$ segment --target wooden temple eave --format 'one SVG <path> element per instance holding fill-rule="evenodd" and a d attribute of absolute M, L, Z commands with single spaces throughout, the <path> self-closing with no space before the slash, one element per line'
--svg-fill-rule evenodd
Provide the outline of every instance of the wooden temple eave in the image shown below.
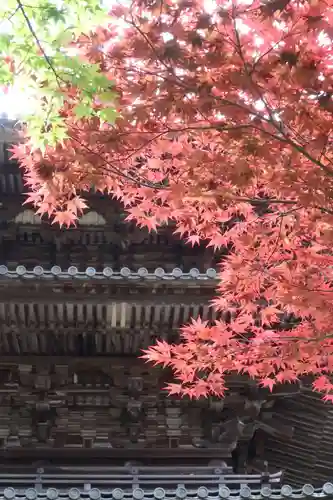
<path fill-rule="evenodd" d="M 49 271 L 39 267 L 29 272 L 21 265 L 14 271 L 8 271 L 6 266 L 0 266 L 0 335 L 1 353 L 9 355 L 37 354 L 50 355 L 75 355 L 75 353 L 95 355 L 134 355 L 154 342 L 157 337 L 173 340 L 178 337 L 179 329 L 183 324 L 200 315 L 203 319 L 212 321 L 218 316 L 209 305 L 216 282 L 216 271 L 212 269 L 204 273 L 195 272 L 183 273 L 179 268 L 170 273 L 166 273 L 159 269 L 150 274 L 145 268 L 132 273 L 127 267 L 113 273 L 108 267 L 99 273 L 89 268 L 84 273 L 72 268 L 62 271 L 55 266 Z"/>
<path fill-rule="evenodd" d="M 15 194 L 1 194 L 0 213 L 0 261 L 8 266 L 11 272 L 21 265 L 31 270 L 40 266 L 50 271 L 52 267 L 60 267 L 64 274 L 69 267 L 76 268 L 81 272 L 93 268 L 98 272 L 111 268 L 118 271 L 123 268 L 128 268 L 134 271 L 145 268 L 152 274 L 162 263 L 166 274 L 171 273 L 175 267 L 187 272 L 197 267 L 202 273 L 215 266 L 219 259 L 210 248 L 186 245 L 181 239 L 173 234 L 173 229 L 170 225 L 159 228 L 157 232 L 150 232 L 125 221 L 126 215 L 122 206 L 107 196 L 90 192 L 83 194 L 88 201 L 89 209 L 77 222 L 77 228 L 61 228 L 57 225 L 51 225 L 47 218 L 40 219 L 32 207 L 22 206 L 25 200 L 24 196 Z M 8 167 L 0 165 L 0 173 Z M 81 278 L 79 273 L 75 279 Z M 11 165 L 11 169 L 18 167 Z"/>
<path fill-rule="evenodd" d="M 192 279 L 188 275 L 183 279 L 177 279 L 171 274 L 161 278 L 153 274 L 148 274 L 142 278 L 136 273 L 131 274 L 128 268 L 124 270 L 130 275 L 123 277 L 117 272 L 111 277 L 105 276 L 101 273 L 97 273 L 92 278 L 83 273 L 78 276 L 71 276 L 69 272 L 64 272 L 59 276 L 54 276 L 50 272 L 41 276 L 36 276 L 32 272 L 21 275 L 13 273 L 10 277 L 1 274 L 4 266 L 0 266 L 0 295 L 10 298 L 18 302 L 26 300 L 39 300 L 43 303 L 57 302 L 61 296 L 66 303 L 72 300 L 90 303 L 97 303 L 104 304 L 112 300 L 116 302 L 135 302 L 144 303 L 161 302 L 168 304 L 180 302 L 185 303 L 205 304 L 212 298 L 217 281 L 216 279 L 210 279 L 204 274 Z"/>
<path fill-rule="evenodd" d="M 236 474 L 223 462 L 206 466 L 170 466 L 168 470 L 155 465 L 149 466 L 143 466 L 134 462 L 129 462 L 124 466 L 112 466 L 108 465 L 96 467 L 97 466 L 68 465 L 64 464 L 60 466 L 43 464 L 26 466 L 25 467 L 14 465 L 10 468 L 5 465 L 1 465 L 0 480 L 0 486 L 9 485 L 13 476 L 17 480 L 24 479 L 33 486 L 38 482 L 42 490 L 52 485 L 58 486 L 61 490 L 79 483 L 88 491 L 99 486 L 103 486 L 108 489 L 113 486 L 117 486 L 125 490 L 130 490 L 136 487 L 148 487 L 148 490 L 157 485 L 175 489 L 181 485 L 185 488 L 192 488 L 198 485 L 198 480 L 212 488 L 224 485 L 242 486 L 249 485 L 253 487 L 279 487 L 283 476 L 281 472 L 273 474 Z M 85 480 L 89 479 L 89 483 Z"/>
<path fill-rule="evenodd" d="M 102 226 L 80 225 L 75 229 L 61 229 L 55 226 L 50 226 L 49 221 L 39 221 L 38 225 L 34 219 L 38 218 L 32 210 L 22 210 L 23 199 L 13 200 L 12 206 L 8 206 L 5 201 L 0 209 L 0 260 L 13 272 L 20 264 L 31 270 L 40 266 L 50 271 L 52 267 L 60 267 L 64 274 L 68 268 L 77 268 L 79 272 L 76 279 L 80 279 L 80 273 L 92 268 L 99 272 L 109 268 L 118 271 L 124 267 L 136 272 L 145 267 L 151 274 L 163 263 L 164 273 L 172 273 L 175 267 L 187 272 L 197 267 L 202 273 L 215 266 L 218 258 L 210 248 L 194 247 L 187 245 L 172 234 L 172 227 L 160 228 L 157 233 L 150 233 L 123 221 L 118 207 L 110 207 L 107 199 L 89 200 L 89 205 L 99 212 L 89 212 L 83 216 L 82 220 L 93 215 L 103 217 L 104 222 Z"/>
<path fill-rule="evenodd" d="M 0 362 L 0 458 L 5 459 L 47 460 L 73 457 L 90 459 L 107 458 L 117 460 L 127 459 L 165 461 L 169 458 L 180 463 L 195 461 L 203 464 L 212 459 L 231 461 L 233 452 L 240 443 L 249 443 L 257 429 L 282 435 L 290 430 L 282 427 L 272 411 L 276 396 L 263 389 L 256 389 L 251 381 L 237 377 L 229 381 L 230 389 L 223 401 L 206 399 L 195 401 L 167 396 L 163 389 L 170 375 L 167 371 L 154 368 L 135 357 L 67 357 L 22 356 L 12 357 L 2 356 Z M 83 454 L 77 455 L 79 449 Z"/>

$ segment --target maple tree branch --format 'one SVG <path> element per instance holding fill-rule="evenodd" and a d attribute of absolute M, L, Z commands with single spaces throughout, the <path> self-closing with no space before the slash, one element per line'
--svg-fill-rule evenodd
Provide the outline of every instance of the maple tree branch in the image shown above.
<path fill-rule="evenodd" d="M 329 333 L 331 334 L 327 334 L 321 337 L 306 338 L 302 337 L 294 336 L 280 337 L 276 340 L 288 341 L 291 340 L 295 341 L 310 342 L 320 342 L 327 339 L 333 338 L 333 333 Z M 274 342 L 273 338 L 272 341 L 273 342 Z"/>
<path fill-rule="evenodd" d="M 297 203 L 297 201 L 295 200 L 280 199 L 274 198 L 251 198 L 243 197 L 239 196 L 239 197 L 232 198 L 238 201 L 242 201 L 250 203 L 255 205 L 258 204 L 282 204 L 293 205 Z"/>
<path fill-rule="evenodd" d="M 284 139 L 279 139 L 282 141 L 280 142 L 285 142 L 292 146 L 295 149 L 309 160 L 319 167 L 327 174 L 332 177 L 333 175 L 333 170 L 332 170 L 320 161 L 316 159 L 312 156 L 301 146 L 296 143 L 285 134 L 285 133 L 281 132 L 283 135 Z M 277 137 L 275 136 L 273 135 L 273 137 Z"/>
<path fill-rule="evenodd" d="M 184 83 L 183 82 L 178 76 L 175 72 L 172 67 L 168 66 L 161 58 L 156 50 L 154 45 L 150 40 L 148 37 L 134 21 L 133 16 L 132 18 L 132 22 L 131 22 L 124 20 L 127 22 L 135 28 L 138 32 L 144 39 L 151 49 L 153 53 L 159 62 L 165 67 L 167 71 L 173 75 L 180 84 L 183 88 L 184 87 Z"/>
<path fill-rule="evenodd" d="M 53 65 L 51 60 L 45 51 L 35 31 L 27 14 L 21 1 L 22 0 L 16 0 L 18 5 L 18 10 L 20 10 L 25 20 L 29 30 L 43 56 L 49 67 L 55 76 L 57 81 L 57 82 L 62 81 L 67 84 L 67 82 L 62 79 L 58 74 Z"/>
<path fill-rule="evenodd" d="M 227 105 L 234 106 L 239 108 L 262 121 L 263 121 L 273 126 L 277 131 L 281 135 L 277 135 L 257 125 L 253 124 L 251 128 L 255 129 L 264 134 L 267 135 L 276 140 L 283 143 L 288 144 L 295 149 L 301 154 L 318 166 L 326 173 L 333 178 L 333 171 L 323 163 L 312 156 L 305 150 L 303 146 L 299 145 L 283 132 L 280 125 L 275 123 L 275 120 L 268 119 L 259 113 L 253 111 L 249 108 L 238 103 L 214 96 L 211 96 L 215 99 L 219 100 Z"/>
<path fill-rule="evenodd" d="M 283 127 L 281 122 L 276 123 L 273 113 L 271 109 L 263 95 L 258 85 L 253 81 L 252 76 L 253 72 L 249 72 L 248 68 L 248 64 L 245 58 L 243 53 L 242 46 L 239 34 L 237 28 L 236 23 L 236 19 L 233 15 L 233 23 L 236 40 L 236 49 L 240 57 L 244 67 L 245 72 L 252 86 L 254 91 L 257 93 L 257 97 L 264 103 L 266 110 L 270 118 L 270 122 L 277 131 L 282 134 L 284 138 L 284 142 L 286 142 L 296 149 L 296 150 L 322 169 L 327 175 L 333 176 L 333 170 L 332 170 L 320 161 L 310 155 L 303 146 L 299 145 L 294 141 L 283 131 Z M 270 134 L 267 130 L 265 133 Z M 276 137 L 274 134 L 272 136 Z"/>
<path fill-rule="evenodd" d="M 234 199 L 237 201 L 242 201 L 250 203 L 254 205 L 276 204 L 280 204 L 293 205 L 297 204 L 299 202 L 296 200 L 279 199 L 269 198 L 254 198 L 240 197 L 236 197 L 232 199 Z M 313 208 L 321 211 L 326 213 L 330 215 L 333 215 L 333 208 L 332 210 L 328 208 L 317 205 L 314 205 Z M 291 210 L 291 211 L 298 210 L 305 207 L 301 206 L 300 206 L 296 208 Z M 288 213 L 290 212 L 289 210 Z"/>
<path fill-rule="evenodd" d="M 178 128 L 174 128 L 168 127 L 157 134 L 142 145 L 123 158 L 122 161 L 127 161 L 133 156 L 137 154 L 152 143 L 161 137 L 170 133 L 178 133 L 186 131 L 207 130 L 223 130 L 225 131 L 238 130 L 246 128 L 251 128 L 253 124 L 249 124 L 230 126 L 225 126 L 215 124 L 217 125 L 199 126 L 193 126 Z M 164 185 L 151 182 L 144 178 L 142 179 L 133 177 L 126 174 L 120 169 L 110 162 L 106 160 L 101 154 L 93 150 L 83 143 L 76 137 L 72 133 L 71 138 L 77 142 L 80 146 L 84 148 L 90 153 L 102 159 L 104 164 L 109 166 L 111 170 L 121 177 L 123 177 L 137 184 L 155 189 L 168 189 Z M 126 136 L 128 134 L 122 134 Z M 143 132 L 145 134 L 149 133 Z"/>
<path fill-rule="evenodd" d="M 254 128 L 257 128 L 257 130 L 262 132 L 267 135 L 283 143 L 288 144 L 313 163 L 319 167 L 327 174 L 331 177 L 333 177 L 333 170 L 332 170 L 320 161 L 315 158 L 308 153 L 303 147 L 295 142 L 288 136 L 283 132 L 281 131 L 280 127 L 276 127 L 273 121 L 272 125 L 277 128 L 275 129 L 280 133 L 281 133 L 283 137 L 279 137 L 279 136 L 268 131 L 255 126 Z"/>
<path fill-rule="evenodd" d="M 331 176 L 333 176 L 333 171 L 320 161 L 314 158 L 301 146 L 296 143 L 281 131 L 280 127 L 277 127 L 277 131 L 281 133 L 284 137 L 280 137 L 254 124 L 247 124 L 231 126 L 230 127 L 221 125 L 222 126 L 217 126 L 213 124 L 212 125 L 203 127 L 188 127 L 178 131 L 194 130 L 197 129 L 205 130 L 214 129 L 219 131 L 223 131 L 234 130 L 245 128 L 252 128 L 261 132 L 279 141 L 290 145 L 294 148 L 300 153 L 312 162 L 318 166 L 324 171 Z M 275 121 L 273 118 L 273 122 L 269 121 L 275 127 Z"/>
<path fill-rule="evenodd" d="M 281 42 L 284 42 L 287 38 L 292 37 L 296 35 L 301 35 L 303 31 L 295 32 L 297 33 L 292 32 L 293 28 L 298 24 L 299 20 L 298 18 L 295 23 L 292 27 L 290 31 L 282 37 L 279 41 L 275 43 L 268 49 L 263 53 L 253 62 L 250 74 L 254 73 L 256 67 L 263 59 L 277 48 Z"/>
<path fill-rule="evenodd" d="M 168 127 L 166 131 L 162 133 L 166 133 L 171 132 L 173 133 L 190 131 L 205 130 L 229 131 L 238 130 L 249 128 L 253 128 L 253 124 L 245 124 L 233 125 L 227 126 L 229 125 L 224 125 L 220 122 L 216 123 L 216 125 L 213 121 L 210 125 L 194 126 L 190 126 L 179 128 L 172 128 Z"/>
<path fill-rule="evenodd" d="M 310 161 L 322 169 L 325 173 L 331 177 L 333 177 L 333 170 L 307 152 L 304 147 L 293 140 L 283 129 L 281 122 L 276 123 L 272 111 L 263 97 L 258 87 L 252 80 L 252 72 L 250 73 L 245 59 L 242 50 L 240 38 L 235 23 L 234 26 L 238 52 L 243 62 L 245 70 L 252 83 L 253 89 L 264 103 L 267 111 L 269 115 L 269 119 L 245 106 L 223 98 L 221 99 L 216 96 L 211 96 L 215 99 L 219 100 L 225 104 L 237 107 L 251 115 L 273 126 L 279 135 L 274 134 L 261 127 L 253 126 L 253 128 L 269 136 L 278 141 L 289 145 Z M 149 46 L 157 60 L 175 77 L 182 87 L 186 87 L 189 91 L 196 92 L 197 89 L 186 86 L 182 80 L 174 73 L 173 69 L 162 60 L 156 50 L 154 45 L 149 38 L 134 21 L 133 17 L 131 22 L 126 20 L 129 24 L 133 26 L 144 39 Z"/>
<path fill-rule="evenodd" d="M 238 46 L 238 51 L 244 65 L 244 68 L 258 96 L 264 103 L 267 111 L 269 115 L 269 119 L 265 118 L 262 114 L 256 112 L 247 107 L 235 102 L 224 99 L 220 99 L 216 96 L 211 96 L 215 99 L 220 100 L 227 105 L 238 107 L 253 116 L 273 126 L 280 135 L 273 134 L 263 128 L 253 124 L 252 127 L 257 130 L 271 137 L 280 142 L 283 142 L 290 145 L 309 160 L 321 168 L 328 176 L 333 176 L 333 171 L 331 169 L 308 153 L 305 149 L 290 138 L 282 129 L 281 123 L 276 123 L 272 111 L 266 102 L 257 86 L 253 82 L 251 75 L 248 70 L 247 64 L 242 51 L 240 38 L 235 24 L 235 33 Z M 177 79 L 181 86 L 186 88 L 190 91 L 195 92 L 198 90 L 196 89 L 186 86 L 182 80 L 175 74 L 171 67 L 166 64 L 159 56 L 154 46 L 148 37 L 132 19 L 132 22 L 128 21 L 127 22 L 134 27 L 147 43 L 160 63 Z M 223 130 L 227 130 L 226 128 L 222 129 Z M 221 130 L 219 127 L 217 130 Z"/>
<path fill-rule="evenodd" d="M 146 179 L 140 179 L 140 177 L 136 178 L 124 173 L 124 171 L 117 167 L 109 161 L 104 158 L 101 154 L 95 151 L 88 146 L 83 143 L 76 137 L 72 133 L 71 138 L 87 151 L 103 160 L 103 164 L 110 167 L 110 171 L 116 173 L 119 177 L 124 178 L 128 180 L 137 185 L 151 188 L 156 189 L 165 189 L 166 187 L 161 184 L 155 184 L 151 182 Z M 143 147 L 136 150 L 129 155 L 122 161 L 125 161 L 135 154 L 137 154 Z M 156 140 L 155 138 L 150 141 Z"/>
<path fill-rule="evenodd" d="M 228 126 L 213 124 L 211 125 L 193 126 L 178 128 L 171 128 L 169 127 L 152 138 L 145 144 L 136 149 L 122 160 L 126 161 L 131 157 L 141 151 L 151 143 L 157 139 L 169 133 L 178 133 L 187 131 L 204 130 L 211 130 L 226 131 L 239 130 L 249 128 L 259 128 L 251 124 L 247 124 Z M 124 174 L 124 172 L 113 164 L 105 159 L 101 154 L 93 150 L 83 143 L 76 137 L 72 136 L 72 138 L 88 151 L 102 159 L 104 164 L 106 165 L 119 176 L 127 179 L 136 184 L 154 189 L 169 189 L 165 185 L 153 183 L 144 178 L 137 177 L 137 178 Z M 297 200 L 278 199 L 270 198 L 250 198 L 238 196 L 231 198 L 235 201 L 240 201 L 247 202 L 254 205 L 279 204 L 294 205 L 298 203 Z M 317 209 L 327 213 L 333 216 L 333 210 L 324 207 L 314 206 Z M 219 196 L 218 192 L 215 196 Z"/>
<path fill-rule="evenodd" d="M 265 264 L 264 262 L 264 267 L 267 267 L 271 259 L 275 253 L 278 247 L 281 237 L 282 229 L 284 214 L 281 214 L 280 217 L 279 231 L 274 244 L 273 248 L 271 252 L 266 260 Z"/>
<path fill-rule="evenodd" d="M 242 61 L 247 78 L 257 96 L 264 104 L 267 112 L 270 118 L 270 121 L 274 126 L 275 122 L 274 117 L 271 109 L 259 88 L 253 80 L 252 76 L 252 72 L 249 71 L 248 64 L 243 53 L 242 45 L 236 23 L 236 17 L 233 15 L 233 24 L 236 40 L 236 49 Z M 233 7 L 233 14 L 235 9 Z"/>
<path fill-rule="evenodd" d="M 133 151 L 122 160 L 126 161 L 132 156 L 139 153 L 142 150 L 157 139 L 169 133 L 178 133 L 190 131 L 203 130 L 231 131 L 252 128 L 271 135 L 270 133 L 253 124 L 244 124 L 228 126 L 221 124 L 213 124 L 208 125 L 181 127 L 174 128 L 172 127 L 168 127 L 150 139 L 144 144 Z M 151 182 L 144 178 L 130 176 L 105 159 L 101 154 L 93 150 L 83 143 L 76 137 L 72 136 L 74 140 L 91 153 L 99 157 L 115 174 L 128 180 L 138 185 L 154 189 L 166 190 L 169 188 L 164 185 Z M 298 203 L 298 200 L 293 200 L 269 198 L 252 198 L 237 196 L 231 198 L 235 201 L 247 202 L 253 205 L 266 205 L 275 204 L 294 205 Z M 327 209 L 329 208 L 315 205 L 314 208 L 333 216 L 333 210 Z M 135 133 L 147 135 L 152 133 L 149 132 L 141 132 L 139 131 Z M 280 139 L 274 135 L 272 136 L 280 140 Z M 216 196 L 220 196 L 217 191 Z M 123 136 L 128 135 L 125 132 Z"/>

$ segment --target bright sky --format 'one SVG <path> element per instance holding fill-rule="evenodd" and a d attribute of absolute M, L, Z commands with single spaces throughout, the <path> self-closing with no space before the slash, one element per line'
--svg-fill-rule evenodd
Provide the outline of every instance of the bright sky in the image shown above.
<path fill-rule="evenodd" d="M 32 105 L 29 106 L 29 102 L 27 98 L 23 93 L 13 89 L 7 94 L 0 93 L 0 119 L 4 115 L 10 119 L 15 119 L 19 118 L 22 113 L 22 110 L 25 110 L 25 113 L 29 113 L 29 107 L 33 109 Z"/>

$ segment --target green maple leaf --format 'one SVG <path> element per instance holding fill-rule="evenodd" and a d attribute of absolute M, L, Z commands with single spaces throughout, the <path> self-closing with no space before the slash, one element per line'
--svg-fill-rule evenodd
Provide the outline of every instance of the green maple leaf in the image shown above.
<path fill-rule="evenodd" d="M 99 116 L 102 120 L 111 124 L 115 123 L 115 121 L 118 116 L 118 115 L 117 111 L 113 108 L 107 108 L 100 110 L 98 114 Z"/>
<path fill-rule="evenodd" d="M 103 92 L 97 96 L 100 101 L 104 103 L 110 102 L 114 100 L 116 98 L 116 94 L 114 92 L 110 91 L 106 91 L 104 92 Z"/>
<path fill-rule="evenodd" d="M 74 112 L 77 117 L 80 118 L 88 117 L 92 115 L 92 107 L 87 104 L 83 102 L 80 103 L 74 107 Z"/>

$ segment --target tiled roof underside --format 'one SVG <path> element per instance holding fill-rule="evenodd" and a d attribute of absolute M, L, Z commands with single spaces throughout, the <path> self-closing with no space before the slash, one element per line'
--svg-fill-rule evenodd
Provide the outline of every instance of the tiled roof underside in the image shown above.
<path fill-rule="evenodd" d="M 133 273 L 126 267 L 114 273 L 109 267 L 98 273 L 94 268 L 87 268 L 86 272 L 80 272 L 73 266 L 63 272 L 57 265 L 50 270 L 45 270 L 39 266 L 29 272 L 24 266 L 18 266 L 15 271 L 10 271 L 3 264 L 0 268 L 0 287 L 4 288 L 0 305 L 0 338 L 2 354 L 19 355 L 25 354 L 62 355 L 136 354 L 153 343 L 156 337 L 169 338 L 179 334 L 179 329 L 182 325 L 199 316 L 206 320 L 215 320 L 219 315 L 208 305 L 216 282 L 216 272 L 213 268 L 204 273 L 194 269 L 189 273 L 184 273 L 176 267 L 172 273 L 165 273 L 162 268 L 157 268 L 154 273 L 149 273 L 144 267 Z"/>

